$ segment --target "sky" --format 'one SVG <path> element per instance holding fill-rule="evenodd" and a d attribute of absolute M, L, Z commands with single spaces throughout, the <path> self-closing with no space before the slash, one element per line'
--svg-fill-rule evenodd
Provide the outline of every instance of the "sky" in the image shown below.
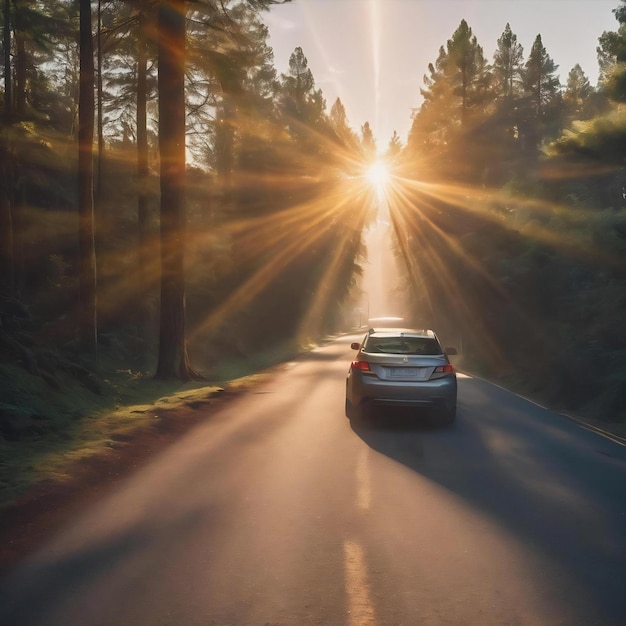
<path fill-rule="evenodd" d="M 486 59 L 491 62 L 499 40 L 508 22 L 523 48 L 525 61 L 536 37 L 539 33 L 547 53 L 557 65 L 562 84 L 566 84 L 568 72 L 579 63 L 592 85 L 597 85 L 598 67 L 596 50 L 599 36 L 605 31 L 616 31 L 619 25 L 612 11 L 621 5 L 620 0 L 292 0 L 290 4 L 273 6 L 264 16 L 270 35 L 269 43 L 274 52 L 274 65 L 279 73 L 287 73 L 289 58 L 297 46 L 302 48 L 318 88 L 322 89 L 329 111 L 338 96 L 345 106 L 350 125 L 357 133 L 367 120 L 373 129 L 379 150 L 384 152 L 395 129 L 404 144 L 411 125 L 411 114 L 421 103 L 420 89 L 429 64 L 436 61 L 440 47 L 446 43 L 464 18 L 482 47 Z"/>

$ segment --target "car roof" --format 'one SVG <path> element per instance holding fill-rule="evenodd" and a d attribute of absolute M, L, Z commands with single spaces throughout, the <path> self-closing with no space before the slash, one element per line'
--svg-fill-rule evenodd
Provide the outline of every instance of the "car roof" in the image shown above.
<path fill-rule="evenodd" d="M 399 335 L 421 337 L 426 337 L 434 339 L 437 338 L 433 330 L 427 329 L 397 328 L 389 328 L 385 327 L 381 328 L 375 328 L 373 327 L 368 329 L 367 333 L 370 335 L 373 334 L 384 336 L 395 336 Z"/>

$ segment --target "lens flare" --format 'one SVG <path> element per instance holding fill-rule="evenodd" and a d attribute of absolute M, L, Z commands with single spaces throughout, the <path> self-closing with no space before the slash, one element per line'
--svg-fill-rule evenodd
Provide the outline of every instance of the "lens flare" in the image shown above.
<path fill-rule="evenodd" d="M 366 179 L 370 184 L 378 189 L 384 188 L 390 182 L 390 174 L 388 166 L 384 161 L 378 160 L 369 166 L 366 173 Z"/>

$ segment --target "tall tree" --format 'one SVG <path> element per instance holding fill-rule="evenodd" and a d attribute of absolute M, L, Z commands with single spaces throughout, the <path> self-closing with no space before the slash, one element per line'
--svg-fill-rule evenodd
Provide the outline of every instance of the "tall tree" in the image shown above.
<path fill-rule="evenodd" d="M 518 145 L 518 130 L 520 126 L 520 112 L 523 108 L 520 102 L 523 89 L 523 48 L 507 22 L 504 32 L 498 40 L 493 62 L 494 94 L 496 99 L 494 111 L 489 125 L 494 134 L 491 144 L 499 146 L 495 149 L 501 152 L 515 149 Z"/>
<path fill-rule="evenodd" d="M 185 155 L 186 151 L 185 114 L 186 0 L 160 0 L 158 7 L 158 80 L 159 102 L 159 137 L 161 204 L 160 210 L 161 226 L 161 290 L 159 351 L 156 377 L 188 379 L 197 375 L 190 366 L 186 342 L 185 270 L 184 265 L 185 231 Z M 215 29 L 222 30 L 231 22 L 226 12 L 228 2 L 212 3 L 206 3 L 210 22 Z M 230 80 L 237 81 L 237 73 L 231 74 L 229 70 L 233 68 L 232 60 L 223 54 L 212 54 L 213 58 L 225 62 L 219 75 L 223 90 L 226 94 L 232 87 Z M 264 8 L 274 3 L 274 0 L 247 0 L 246 4 L 255 9 Z"/>
<path fill-rule="evenodd" d="M 13 294 L 14 290 L 13 220 L 12 207 L 12 201 L 10 191 L 13 185 L 11 171 L 11 160 L 9 154 L 9 147 L 8 130 L 13 110 L 12 104 L 11 35 L 10 0 L 5 0 L 3 4 L 3 33 L 4 55 L 4 121 L 0 138 L 0 296 Z"/>
<path fill-rule="evenodd" d="M 139 258 L 140 274 L 145 275 L 149 261 L 149 233 L 148 166 L 147 104 L 148 96 L 148 42 L 153 13 L 152 8 L 146 0 L 139 0 L 138 7 L 137 60 L 137 98 L 136 115 L 137 137 L 137 184 L 138 188 L 137 201 L 137 214 L 139 237 Z M 147 281 L 143 280 L 141 284 L 146 285 Z"/>
<path fill-rule="evenodd" d="M 11 138 L 24 130 L 16 127 L 10 128 L 11 122 L 22 119 L 26 116 L 28 100 L 41 94 L 43 90 L 41 86 L 46 82 L 41 71 L 37 71 L 36 62 L 52 60 L 52 41 L 56 35 L 63 37 L 68 31 L 66 25 L 59 16 L 60 4 L 57 0 L 51 0 L 47 3 L 4 0 L 2 7 L 3 26 L 4 112 L 5 122 L 0 140 L 0 223 L 1 237 L 0 248 L 1 282 L 5 291 L 14 295 L 19 295 L 21 281 L 22 217 L 20 209 L 22 193 L 16 193 L 18 188 L 23 192 L 27 180 L 21 174 L 23 150 L 17 149 L 17 142 Z M 50 111 L 44 111 L 42 106 L 41 113 L 47 115 Z"/>
<path fill-rule="evenodd" d="M 494 54 L 493 71 L 496 81 L 496 88 L 500 96 L 506 99 L 509 99 L 519 94 L 521 88 L 523 65 L 523 46 L 518 42 L 517 37 L 512 31 L 508 22 L 503 33 L 497 42 L 497 48 Z"/>
<path fill-rule="evenodd" d="M 34 85 L 38 78 L 38 74 L 35 68 L 38 62 L 45 60 L 51 61 L 53 53 L 53 42 L 56 37 L 63 37 L 69 35 L 68 25 L 63 18 L 66 12 L 62 2 L 58 0 L 48 0 L 44 3 L 22 0 L 14 0 L 13 6 L 14 44 L 14 69 L 15 83 L 14 87 L 15 111 L 18 115 L 24 115 L 29 96 L 34 92 Z"/>
<path fill-rule="evenodd" d="M 156 378 L 177 378 L 188 381 L 194 375 L 189 362 L 186 340 L 186 316 L 184 254 L 185 238 L 185 97 L 184 88 L 185 66 L 185 0 L 160 0 L 158 11 L 158 69 L 160 178 L 161 198 L 160 212 L 161 228 L 161 291 L 159 348 Z"/>
<path fill-rule="evenodd" d="M 409 146 L 414 153 L 425 150 L 430 151 L 434 149 L 440 150 L 446 145 L 452 121 L 457 118 L 457 107 L 456 98 L 453 93 L 453 86 L 446 78 L 447 54 L 445 48 L 441 45 L 436 62 L 428 64 L 428 73 L 423 76 L 424 87 L 420 89 L 420 93 L 423 98 L 423 104 L 414 114 L 409 136 Z"/>
<path fill-rule="evenodd" d="M 547 106 L 558 94 L 560 82 L 556 72 L 558 67 L 551 58 L 543 45 L 541 35 L 537 34 L 525 66 L 524 77 L 524 87 L 532 102 L 535 115 L 539 119 L 544 113 Z"/>
<path fill-rule="evenodd" d="M 338 143 L 346 149 L 354 151 L 359 147 L 359 141 L 356 134 L 349 125 L 345 108 L 340 98 L 337 98 L 331 108 L 329 116 L 329 123 L 332 130 Z"/>
<path fill-rule="evenodd" d="M 403 146 L 400 137 L 395 129 L 391 138 L 388 145 L 386 153 L 386 158 L 388 162 L 392 164 L 398 161 L 401 155 Z"/>
<path fill-rule="evenodd" d="M 321 89 L 315 89 L 315 81 L 308 65 L 308 61 L 301 47 L 296 47 L 289 60 L 289 73 L 282 76 L 282 97 L 283 109 L 288 118 L 290 118 L 289 129 L 293 137 L 303 140 L 310 148 L 314 143 L 311 132 L 322 121 L 325 109 L 325 103 Z"/>
<path fill-rule="evenodd" d="M 586 103 L 588 110 L 583 122 L 579 121 L 548 148 L 548 153 L 580 158 L 586 161 L 591 158 L 597 161 L 610 164 L 614 169 L 602 183 L 601 188 L 594 194 L 594 198 L 603 198 L 607 206 L 623 206 L 626 181 L 623 170 L 625 160 L 626 130 L 623 119 L 623 115 L 615 114 L 615 108 L 606 98 L 618 104 L 617 110 L 619 113 L 620 104 L 626 102 L 626 0 L 622 0 L 622 5 L 613 11 L 619 23 L 618 31 L 605 31 L 599 39 L 600 44 L 597 49 L 600 72 L 597 92 L 592 92 Z M 567 104 L 577 97 L 578 92 L 587 93 L 588 87 L 582 72 L 571 70 L 564 99 Z M 620 238 L 624 238 L 620 225 Z"/>
<path fill-rule="evenodd" d="M 280 89 L 274 64 L 274 53 L 268 43 L 269 33 L 267 26 L 261 21 L 257 13 L 247 5 L 240 5 L 235 15 L 240 27 L 241 36 L 234 38 L 238 43 L 237 58 L 240 69 L 240 78 L 237 89 L 226 91 L 222 84 L 223 99 L 228 99 L 234 102 L 237 116 L 237 156 L 238 168 L 242 170 L 244 181 L 238 181 L 237 186 L 242 189 L 249 174 L 255 172 L 261 176 L 269 170 L 272 161 L 275 157 L 277 146 L 274 144 L 271 157 L 268 145 L 279 128 L 275 123 L 277 115 L 276 106 L 276 95 Z M 264 197 L 268 194 L 271 186 L 265 185 L 263 192 Z M 261 195 L 257 189 L 257 198 Z"/>
<path fill-rule="evenodd" d="M 477 39 L 465 20 L 462 20 L 459 26 L 447 44 L 448 63 L 447 61 L 448 78 L 452 80 L 454 85 L 454 93 L 460 98 L 461 104 L 460 117 L 462 125 L 467 125 L 470 111 L 480 107 L 484 100 L 488 83 L 487 64 L 484 57 L 482 47 L 478 45 Z"/>
<path fill-rule="evenodd" d="M 152 319 L 150 302 L 155 289 L 156 276 L 151 271 L 153 251 L 151 244 L 152 235 L 150 214 L 148 119 L 148 98 L 152 91 L 149 86 L 149 67 L 150 53 L 156 40 L 153 35 L 156 19 L 155 6 L 153 0 L 136 0 L 137 35 L 136 40 L 136 149 L 137 195 L 138 289 L 139 301 L 137 305 L 138 324 L 146 345 L 151 345 Z"/>
<path fill-rule="evenodd" d="M 4 74 L 4 107 L 7 118 L 10 117 L 12 110 L 12 100 L 11 59 L 11 30 L 10 7 L 10 0 L 4 0 L 3 5 L 3 24 Z"/>
<path fill-rule="evenodd" d="M 420 90 L 424 100 L 422 107 L 414 115 L 407 146 L 407 156 L 420 161 L 419 168 L 423 176 L 432 167 L 432 175 L 437 176 L 454 169 L 458 175 L 475 180 L 477 175 L 482 176 L 489 156 L 482 148 L 485 141 L 484 125 L 493 107 L 494 99 L 491 83 L 492 74 L 484 56 L 483 51 L 467 22 L 463 19 L 445 46 L 441 46 L 436 62 L 428 66 L 429 74 L 424 76 L 424 88 Z"/>
<path fill-rule="evenodd" d="M 373 131 L 369 122 L 367 120 L 361 128 L 361 148 L 366 160 L 371 160 L 375 158 L 377 149 L 376 142 Z"/>
<path fill-rule="evenodd" d="M 82 347 L 95 355 L 97 348 L 96 258 L 95 253 L 93 179 L 93 154 L 94 116 L 94 68 L 91 5 L 90 0 L 80 0 L 79 54 L 80 58 L 78 155 L 79 266 L 79 336 Z"/>
<path fill-rule="evenodd" d="M 621 6 L 612 11 L 619 23 L 618 31 L 606 31 L 601 35 L 597 49 L 600 72 L 599 83 L 610 99 L 621 103 L 626 102 L 626 0 L 621 0 Z"/>
<path fill-rule="evenodd" d="M 482 50 L 466 21 L 462 20 L 445 47 L 441 45 L 436 63 L 428 66 L 429 74 L 424 76 L 424 88 L 420 90 L 425 102 L 415 116 L 409 139 L 410 145 L 446 146 L 453 135 L 458 135 L 459 131 L 466 132 L 480 123 L 491 95 L 489 90 L 490 72 Z"/>
<path fill-rule="evenodd" d="M 570 116 L 575 119 L 585 119 L 585 109 L 593 90 L 588 79 L 578 63 L 569 72 L 563 97 Z"/>

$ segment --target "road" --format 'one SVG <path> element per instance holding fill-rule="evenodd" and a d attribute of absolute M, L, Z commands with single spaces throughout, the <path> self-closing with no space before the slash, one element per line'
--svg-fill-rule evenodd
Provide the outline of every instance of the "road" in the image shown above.
<path fill-rule="evenodd" d="M 626 623 L 626 448 L 483 380 L 460 377 L 458 423 L 449 429 L 402 424 L 352 427 L 343 414 L 344 384 L 352 337 L 343 337 L 297 360 L 252 392 L 228 403 L 63 528 L 49 543 L 14 569 L 0 586 L 0 624 L 5 625 L 113 626 L 166 625 L 300 626 L 310 624 L 352 626 L 382 625 L 622 625 Z"/>

